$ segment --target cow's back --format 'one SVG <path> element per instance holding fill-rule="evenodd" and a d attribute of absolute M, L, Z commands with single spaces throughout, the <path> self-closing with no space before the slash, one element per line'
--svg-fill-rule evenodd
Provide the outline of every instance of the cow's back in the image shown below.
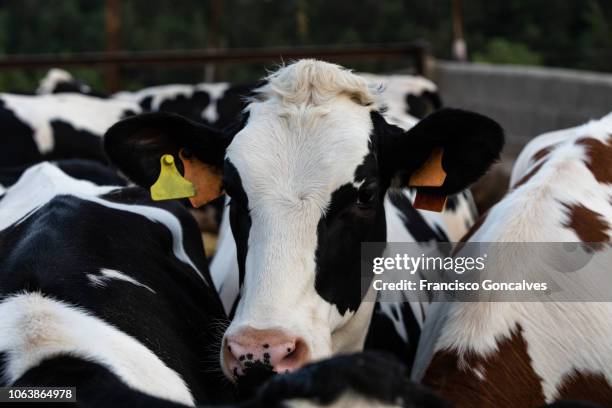
<path fill-rule="evenodd" d="M 9 334 L 0 343 L 0 353 L 5 353 L 4 368 L 10 374 L 3 379 L 10 383 L 55 355 L 67 355 L 101 364 L 133 388 L 149 394 L 189 404 L 189 394 L 198 402 L 214 401 L 223 389 L 219 376 L 213 368 L 216 355 L 217 325 L 226 318 L 210 280 L 197 226 L 187 211 L 178 202 L 151 203 L 147 191 L 137 188 L 98 187 L 89 182 L 72 179 L 53 166 L 45 163 L 28 170 L 17 184 L 10 188 L 0 203 L 0 210 L 5 215 L 0 226 L 0 283 L 3 313 L 0 324 Z M 26 322 L 45 319 L 33 338 L 28 336 L 35 327 Z"/>
<path fill-rule="evenodd" d="M 566 302 L 557 301 L 565 294 L 552 292 L 542 296 L 540 302 L 496 302 L 494 295 L 485 303 L 438 303 L 434 317 L 427 323 L 420 345 L 414 376 L 460 406 L 536 406 L 559 399 L 584 399 L 607 405 L 612 403 L 612 305 L 601 298 L 576 297 Z M 612 262 L 609 245 L 612 233 L 612 153 L 612 117 L 578 127 L 548 134 L 531 142 L 520 156 L 513 173 L 511 190 L 503 200 L 490 209 L 466 236 L 467 241 L 484 243 L 483 253 L 500 250 L 500 243 L 534 243 L 522 246 L 521 256 L 501 260 L 488 267 L 489 273 L 500 281 L 536 281 L 543 250 L 561 242 L 581 242 L 590 254 L 590 275 L 580 275 L 581 271 L 561 277 L 600 291 L 610 287 L 609 266 Z"/>

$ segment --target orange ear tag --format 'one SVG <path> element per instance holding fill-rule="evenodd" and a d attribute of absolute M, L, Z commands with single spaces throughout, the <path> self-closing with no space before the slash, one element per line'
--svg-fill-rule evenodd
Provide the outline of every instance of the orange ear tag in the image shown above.
<path fill-rule="evenodd" d="M 199 207 L 213 200 L 223 194 L 222 187 L 222 178 L 220 172 L 213 167 L 202 162 L 194 156 L 186 157 L 182 148 L 178 153 L 184 167 L 184 178 L 191 182 L 195 188 L 195 195 L 189 198 L 193 207 Z"/>
<path fill-rule="evenodd" d="M 430 156 L 421 167 L 414 172 L 411 177 L 409 183 L 409 187 L 417 187 L 416 197 L 413 206 L 418 209 L 422 209 L 431 211 L 440 212 L 444 209 L 447 197 L 444 195 L 425 192 L 418 188 L 419 187 L 439 187 L 443 185 L 447 175 L 442 166 L 443 148 L 434 148 Z"/>

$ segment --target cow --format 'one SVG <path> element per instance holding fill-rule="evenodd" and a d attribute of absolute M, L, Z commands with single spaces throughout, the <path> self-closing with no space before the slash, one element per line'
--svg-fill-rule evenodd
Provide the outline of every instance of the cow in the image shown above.
<path fill-rule="evenodd" d="M 440 214 L 429 211 L 418 210 L 413 207 L 414 191 L 389 191 L 385 199 L 385 207 L 387 238 L 388 242 L 422 242 L 426 248 L 432 242 L 456 242 L 476 219 L 469 191 L 465 191 L 449 197 L 444 211 Z M 382 350 L 392 353 L 410 367 L 414 358 L 422 325 L 425 319 L 425 314 L 429 306 L 426 302 L 405 297 L 376 303 L 365 344 L 366 349 Z M 210 264 L 211 275 L 226 311 L 231 318 L 234 314 L 239 299 L 240 283 L 235 241 L 229 223 L 229 215 L 226 211 L 223 216 L 216 252 Z"/>
<path fill-rule="evenodd" d="M 404 189 L 389 191 L 385 197 L 384 204 L 386 217 L 387 241 L 392 242 L 457 242 L 471 226 L 477 218 L 477 212 L 469 190 L 448 197 L 444 210 L 440 213 L 415 209 L 412 205 L 416 194 L 415 190 Z M 366 349 L 382 349 L 398 356 L 409 366 L 413 360 L 428 304 L 408 298 L 401 298 L 394 302 L 388 301 L 376 304 L 366 343 Z M 232 317 L 239 298 L 240 283 L 235 241 L 230 227 L 229 212 L 224 212 L 222 220 L 215 254 L 210 264 L 211 275 L 228 315 Z"/>
<path fill-rule="evenodd" d="M 246 106 L 246 101 L 251 92 L 259 84 L 232 84 L 225 82 L 211 83 L 162 85 L 149 87 L 133 92 L 124 91 L 109 95 L 104 95 L 97 92 L 81 80 L 75 78 L 67 71 L 54 68 L 41 81 L 37 93 L 46 94 L 76 92 L 94 96 L 127 101 L 138 105 L 142 111 L 164 111 L 176 113 L 196 121 L 220 128 L 224 128 L 232 125 Z M 435 84 L 425 78 L 407 75 L 379 75 L 359 73 L 374 86 L 380 86 L 384 94 L 387 120 L 402 127 L 410 127 L 427 114 L 441 107 L 441 101 Z M 199 211 L 194 211 L 202 231 L 207 234 L 206 243 L 213 249 L 213 235 L 219 233 L 223 210 L 223 200 L 217 200 Z"/>
<path fill-rule="evenodd" d="M 190 119 L 222 128 L 231 124 L 246 106 L 246 102 L 252 90 L 261 84 L 232 84 L 225 82 L 189 84 L 176 84 L 152 86 L 134 92 L 124 91 L 109 95 L 98 93 L 83 81 L 75 78 L 65 70 L 53 68 L 41 80 L 36 94 L 47 94 L 73 92 L 102 97 L 108 97 L 138 103 L 144 111 L 165 111 L 177 113 Z M 370 83 L 382 87 L 385 95 L 386 120 L 401 127 L 411 126 L 428 114 L 443 107 L 437 86 L 431 81 L 420 76 L 401 74 L 381 75 L 383 74 L 357 73 Z"/>
<path fill-rule="evenodd" d="M 57 167 L 64 173 L 73 178 L 80 180 L 86 180 L 98 185 L 126 186 L 127 182 L 125 178 L 119 176 L 115 170 L 96 161 L 77 159 L 67 159 L 48 162 L 48 164 Z M 6 167 L 0 168 L 0 184 L 3 188 L 0 192 L 0 197 L 9 186 L 16 183 L 26 170 L 32 166 L 28 165 L 22 165 L 24 166 Z"/>
<path fill-rule="evenodd" d="M 188 84 L 172 84 L 147 87 L 136 91 L 123 91 L 112 94 L 105 94 L 94 91 L 91 87 L 82 81 L 73 77 L 69 72 L 54 67 L 41 80 L 36 93 L 40 95 L 60 93 L 79 93 L 109 99 L 124 101 L 139 105 L 142 111 L 164 111 L 177 113 L 196 121 L 220 128 L 230 125 L 236 118 L 245 106 L 244 98 L 248 96 L 252 88 L 256 86 L 252 84 L 231 84 L 227 82 Z"/>
<path fill-rule="evenodd" d="M 225 316 L 209 276 L 200 238 L 195 222 L 183 206 L 174 202 L 152 203 L 147 192 L 135 187 L 99 186 L 91 182 L 70 177 L 57 166 L 45 162 L 28 168 L 16 183 L 9 187 L 0 201 L 0 272 L 0 324 L 3 334 L 0 339 L 2 383 L 15 386 L 31 382 L 33 378 L 60 384 L 64 381 L 71 383 L 83 377 L 78 384 L 94 393 L 105 389 L 122 383 L 125 390 L 132 389 L 148 395 L 190 405 L 197 401 L 216 401 L 224 387 L 206 362 L 212 360 L 204 345 L 216 342 L 215 328 Z M 104 398 L 102 394 L 91 398 Z"/>
<path fill-rule="evenodd" d="M 56 164 L 45 162 L 28 168 L 0 200 L 0 330 L 0 386 L 23 387 L 76 387 L 77 406 L 98 407 L 182 407 L 233 401 L 232 391 L 218 374 L 218 360 L 213 357 L 220 327 L 226 318 L 207 271 L 196 226 L 183 207 L 173 202 L 153 203 L 146 192 L 138 187 L 100 186 L 106 179 L 99 163 Z M 324 361 L 306 367 L 290 376 L 272 379 L 252 397 L 240 403 L 242 408 L 297 406 L 310 400 L 311 406 L 367 406 L 444 407 L 446 403 L 421 387 L 410 382 L 407 368 L 392 358 L 376 354 L 357 354 Z M 81 179 L 72 178 L 66 171 L 80 175 Z"/>
<path fill-rule="evenodd" d="M 93 96 L 104 96 L 97 93 L 87 84 L 84 81 L 76 79 L 68 72 L 62 69 L 56 68 L 52 68 L 47 73 L 40 81 L 39 86 L 36 90 L 36 95 L 42 95 L 58 93 L 78 93 Z"/>
<path fill-rule="evenodd" d="M 336 65 L 314 60 L 302 60 L 281 68 L 267 78 L 265 85 L 255 90 L 238 133 L 228 134 L 168 113 L 145 114 L 119 122 L 105 135 L 105 148 L 111 160 L 135 183 L 148 187 L 158 178 L 160 156 L 170 154 L 180 160 L 190 180 L 199 186 L 197 195 L 191 198 L 198 206 L 226 191 L 230 198 L 229 218 L 237 249 L 241 294 L 234 317 L 224 334 L 220 355 L 223 371 L 233 382 L 244 376 L 254 364 L 281 373 L 294 371 L 308 362 L 339 353 L 362 350 L 374 306 L 374 302 L 363 302 L 360 274 L 360 248 L 362 242 L 386 242 L 384 195 L 392 184 L 419 186 L 420 199 L 436 206 L 448 195 L 461 191 L 481 176 L 498 156 L 503 144 L 503 131 L 496 122 L 479 114 L 455 109 L 440 110 L 428 116 L 408 131 L 387 123 L 379 111 L 377 95 L 364 79 Z"/>
<path fill-rule="evenodd" d="M 387 113 L 385 116 L 388 122 L 395 124 L 401 127 L 411 126 L 415 123 L 415 119 L 421 119 L 442 107 L 442 101 L 437 87 L 433 82 L 426 78 L 421 76 L 401 74 L 382 75 L 378 74 L 362 73 L 357 73 L 372 84 L 379 84 L 384 88 L 385 100 L 387 107 Z M 405 115 L 409 115 L 408 120 Z M 409 118 L 413 118 L 411 122 Z"/>
<path fill-rule="evenodd" d="M 146 111 L 163 111 L 177 113 L 196 121 L 220 128 L 224 128 L 234 122 L 245 105 L 243 98 L 248 96 L 252 86 L 248 85 L 231 84 L 226 82 L 202 83 L 193 85 L 181 84 L 162 85 L 145 88 L 135 92 L 121 92 L 111 95 L 115 99 L 136 102 Z"/>
<path fill-rule="evenodd" d="M 538 302 L 499 301 L 501 295 L 491 294 L 488 302 L 440 302 L 425 325 L 414 369 L 413 378 L 432 388 L 457 406 L 508 407 L 515 406 L 534 407 L 564 399 L 589 401 L 604 406 L 612 405 L 612 303 L 597 297 L 579 297 L 560 302 L 557 290 L 542 294 Z M 537 281 L 542 266 L 540 253 L 541 243 L 563 243 L 568 248 L 584 248 L 584 252 L 575 250 L 564 256 L 557 254 L 556 262 L 567 268 L 579 261 L 579 253 L 588 253 L 589 276 L 579 269 L 567 276 L 577 282 L 571 287 L 578 289 L 594 278 L 595 286 L 609 295 L 612 229 L 612 113 L 602 119 L 572 128 L 548 133 L 533 139 L 521 152 L 512 171 L 511 190 L 476 223 L 455 250 L 458 256 L 464 254 L 469 243 L 479 243 L 481 253 L 494 251 L 498 242 L 528 242 L 532 246 L 522 255 L 503 258 L 487 268 L 491 279 L 507 277 Z"/>
<path fill-rule="evenodd" d="M 47 160 L 68 159 L 91 159 L 103 163 L 107 163 L 101 144 L 101 137 L 110 126 L 119 120 L 142 111 L 138 105 L 127 101 L 106 100 L 79 94 L 63 94 L 34 96 L 2 93 L 0 97 L 0 157 L 0 167 L 27 165 Z"/>

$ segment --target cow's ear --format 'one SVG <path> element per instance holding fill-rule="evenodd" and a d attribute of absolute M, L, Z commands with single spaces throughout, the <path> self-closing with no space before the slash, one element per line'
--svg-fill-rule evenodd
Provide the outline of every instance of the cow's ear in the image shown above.
<path fill-rule="evenodd" d="M 111 162 L 117 166 L 128 178 L 137 184 L 147 188 L 157 185 L 152 190 L 154 199 L 189 197 L 194 206 L 200 206 L 222 194 L 220 187 L 223 162 L 226 148 L 231 141 L 231 136 L 221 131 L 189 120 L 179 115 L 159 112 L 143 114 L 123 120 L 112 126 L 104 135 L 104 148 Z M 192 194 L 189 194 L 189 184 L 192 184 Z"/>
<path fill-rule="evenodd" d="M 439 211 L 443 209 L 446 196 L 458 192 L 478 180 L 499 157 L 504 144 L 504 134 L 499 124 L 493 120 L 477 113 L 456 109 L 446 108 L 431 114 L 407 131 L 388 124 L 377 114 L 373 115 L 375 130 L 379 137 L 379 158 L 382 177 L 389 181 L 397 177 L 402 186 L 418 188 L 414 207 Z"/>

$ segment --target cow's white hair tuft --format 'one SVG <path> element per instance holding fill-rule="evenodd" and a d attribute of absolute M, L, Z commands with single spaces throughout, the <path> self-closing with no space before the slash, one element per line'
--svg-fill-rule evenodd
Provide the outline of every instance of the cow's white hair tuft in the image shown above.
<path fill-rule="evenodd" d="M 377 102 L 380 91 L 379 87 L 370 86 L 365 79 L 338 65 L 312 59 L 305 59 L 281 67 L 266 78 L 267 83 L 256 91 L 260 99 L 278 98 L 283 104 L 306 104 L 318 106 L 324 105 L 341 95 L 346 95 L 360 105 L 369 106 Z"/>

